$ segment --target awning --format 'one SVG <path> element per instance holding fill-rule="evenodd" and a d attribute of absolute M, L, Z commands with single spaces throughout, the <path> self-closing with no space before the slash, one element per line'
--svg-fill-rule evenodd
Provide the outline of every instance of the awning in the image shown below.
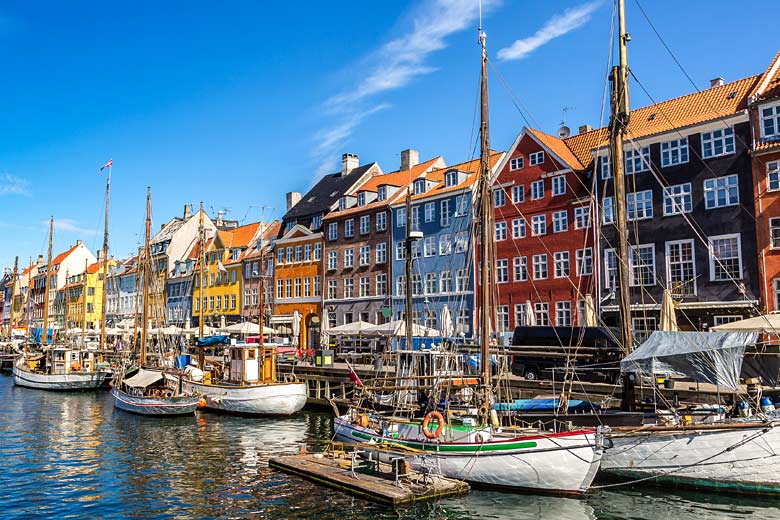
<path fill-rule="evenodd" d="M 162 372 L 140 369 L 135 375 L 123 381 L 126 386 L 136 388 L 145 388 L 163 379 L 163 375 Z"/>
<path fill-rule="evenodd" d="M 776 313 L 769 314 L 723 324 L 712 328 L 711 330 L 722 331 L 729 331 L 733 332 L 737 331 L 754 332 L 769 334 L 780 334 L 780 314 Z"/>

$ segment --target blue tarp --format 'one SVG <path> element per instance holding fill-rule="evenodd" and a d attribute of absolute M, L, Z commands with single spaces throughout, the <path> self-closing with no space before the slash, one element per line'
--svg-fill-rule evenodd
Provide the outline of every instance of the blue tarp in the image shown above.
<path fill-rule="evenodd" d="M 42 337 L 43 339 L 43 329 L 44 328 L 41 327 L 33 329 L 33 343 L 40 344 L 44 343 Z M 48 330 L 48 335 L 46 343 L 54 343 L 54 330 L 50 328 Z"/>
<path fill-rule="evenodd" d="M 558 399 L 518 399 L 511 403 L 494 403 L 493 408 L 498 411 L 503 411 L 550 412 L 555 411 L 558 407 Z M 568 400 L 568 411 L 579 411 L 599 410 L 599 405 L 580 400 Z"/>
<path fill-rule="evenodd" d="M 196 339 L 196 345 L 199 347 L 209 347 L 222 345 L 229 344 L 230 340 L 229 336 L 221 335 L 217 336 L 210 336 Z"/>

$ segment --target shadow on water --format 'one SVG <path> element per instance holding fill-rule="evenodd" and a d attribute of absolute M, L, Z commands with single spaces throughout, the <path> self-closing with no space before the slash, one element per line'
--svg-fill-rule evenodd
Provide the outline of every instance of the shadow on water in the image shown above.
<path fill-rule="evenodd" d="M 478 518 L 513 519 L 685 519 L 777 518 L 780 514 L 775 501 L 645 489 L 596 492 L 583 499 L 558 498 L 476 491 L 466 497 L 405 507 L 395 510 L 271 470 L 267 465 L 270 456 L 298 452 L 303 445 L 317 451 L 331 436 L 331 417 L 326 413 L 306 412 L 287 419 L 268 419 L 206 414 L 190 417 L 159 419 L 142 417 L 115 410 L 107 393 L 50 393 L 14 387 L 11 378 L 0 376 L 0 457 L 4 466 L 0 476 L 4 515 L 67 518 L 97 517 L 150 518 L 314 518 L 318 520 L 359 518 L 428 520 Z"/>

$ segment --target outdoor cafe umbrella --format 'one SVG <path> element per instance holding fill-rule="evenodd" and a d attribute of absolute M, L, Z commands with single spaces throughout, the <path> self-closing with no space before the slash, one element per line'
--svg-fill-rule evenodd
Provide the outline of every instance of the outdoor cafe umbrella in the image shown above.
<path fill-rule="evenodd" d="M 358 321 L 347 324 L 342 325 L 329 329 L 328 332 L 331 335 L 358 335 L 375 326 L 374 324 L 363 321 Z"/>
<path fill-rule="evenodd" d="M 440 323 L 441 335 L 444 337 L 451 337 L 454 331 L 451 312 L 445 303 L 441 311 Z"/>
<path fill-rule="evenodd" d="M 293 313 L 292 321 L 293 337 L 295 345 L 299 345 L 299 339 L 301 328 L 301 316 L 297 308 Z"/>
<path fill-rule="evenodd" d="M 525 326 L 537 326 L 535 314 L 530 300 L 527 300 L 525 304 Z"/>

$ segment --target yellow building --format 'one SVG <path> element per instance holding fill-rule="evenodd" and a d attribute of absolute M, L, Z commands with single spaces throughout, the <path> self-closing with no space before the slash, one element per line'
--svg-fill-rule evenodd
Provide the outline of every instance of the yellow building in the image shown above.
<path fill-rule="evenodd" d="M 193 291 L 193 324 L 198 324 L 202 306 L 205 326 L 220 327 L 241 321 L 243 284 L 241 256 L 253 241 L 261 223 L 253 223 L 230 230 L 216 232 L 215 237 L 207 242 L 205 249 L 205 268 L 201 270 L 200 259 L 195 268 L 195 285 Z M 193 253 L 199 256 L 198 247 Z"/>
<path fill-rule="evenodd" d="M 65 288 L 65 295 L 67 310 L 67 323 L 66 328 L 83 328 L 86 323 L 86 329 L 98 330 L 100 326 L 100 321 L 102 310 L 102 301 L 104 284 L 103 275 L 103 262 L 97 262 L 90 265 L 81 273 L 69 276 Z M 116 261 L 109 258 L 108 265 L 109 269 L 116 266 Z"/>

